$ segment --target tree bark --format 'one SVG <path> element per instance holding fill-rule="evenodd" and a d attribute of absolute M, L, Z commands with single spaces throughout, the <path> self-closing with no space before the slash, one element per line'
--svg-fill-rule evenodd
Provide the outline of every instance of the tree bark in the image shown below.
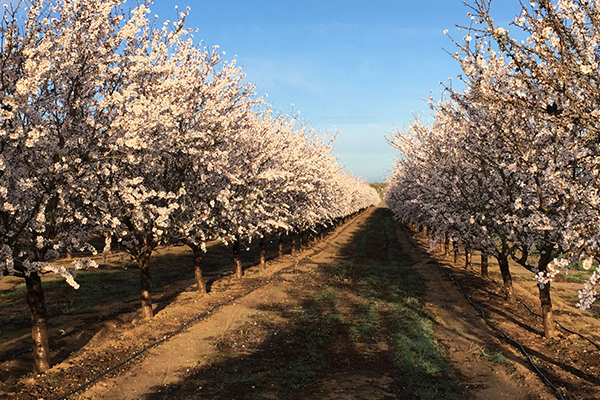
<path fill-rule="evenodd" d="M 290 234 L 291 244 L 291 255 L 294 256 L 297 254 L 297 241 L 295 232 Z"/>
<path fill-rule="evenodd" d="M 152 301 L 151 294 L 151 276 L 149 264 L 151 252 L 144 252 L 139 255 L 137 259 L 140 272 L 141 294 L 141 307 L 142 317 L 145 319 L 149 319 L 153 317 Z"/>
<path fill-rule="evenodd" d="M 539 293 L 539 297 L 541 302 L 541 306 L 543 321 L 544 334 L 545 338 L 549 339 L 554 337 L 554 324 L 552 307 L 552 303 L 550 293 L 551 284 L 547 283 L 542 287 L 538 284 Z"/>
<path fill-rule="evenodd" d="M 551 284 L 549 282 L 542 287 L 538 282 L 539 295 L 543 320 L 544 336 L 548 339 L 553 338 L 554 334 L 554 324 L 551 298 L 550 294 Z M 554 244 L 546 246 L 542 249 L 538 263 L 538 270 L 546 274 L 548 265 L 553 260 L 552 252 L 554 248 Z"/>
<path fill-rule="evenodd" d="M 456 241 L 453 240 L 453 262 L 456 263 L 458 259 L 458 255 L 459 249 L 457 244 Z"/>
<path fill-rule="evenodd" d="M 483 278 L 487 278 L 489 277 L 488 268 L 488 256 L 486 253 L 482 252 L 481 255 L 481 275 Z"/>
<path fill-rule="evenodd" d="M 34 368 L 36 372 L 44 372 L 50 369 L 50 365 L 49 346 L 47 328 L 47 315 L 45 299 L 42 286 L 41 278 L 37 273 L 33 273 L 25 277 L 27 292 L 27 300 L 30 311 L 33 345 L 33 352 Z"/>
<path fill-rule="evenodd" d="M 284 248 L 283 234 L 280 234 L 278 240 L 278 257 L 282 257 L 283 255 L 283 246 Z"/>
<path fill-rule="evenodd" d="M 241 241 L 237 240 L 233 242 L 233 252 L 235 267 L 235 277 L 239 279 L 241 279 L 243 276 L 242 264 L 241 259 L 241 247 L 240 242 Z"/>
<path fill-rule="evenodd" d="M 260 237 L 258 245 L 259 245 L 259 267 L 262 269 L 266 269 L 266 256 L 265 245 L 265 241 L 264 237 Z"/>
<path fill-rule="evenodd" d="M 447 255 L 449 252 L 449 241 L 450 243 L 449 237 L 447 233 L 445 233 L 444 236 L 444 255 Z"/>
<path fill-rule="evenodd" d="M 193 260 L 194 272 L 195 280 L 197 284 L 199 296 L 204 296 L 207 292 L 205 283 L 202 274 L 202 268 L 203 258 L 204 252 L 200 246 L 192 245 L 187 245 L 192 249 L 193 253 Z"/>
<path fill-rule="evenodd" d="M 512 282 L 512 277 L 509 268 L 508 258 L 506 254 L 502 253 L 496 256 L 498 261 L 501 274 L 503 279 L 505 294 L 505 299 L 509 304 L 513 304 L 515 301 Z"/>

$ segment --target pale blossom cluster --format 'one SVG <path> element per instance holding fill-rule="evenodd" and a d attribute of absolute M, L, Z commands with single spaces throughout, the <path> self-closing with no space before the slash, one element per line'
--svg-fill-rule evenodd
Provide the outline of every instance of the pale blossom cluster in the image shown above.
<path fill-rule="evenodd" d="M 53 264 L 52 260 L 72 251 L 97 252 L 88 242 L 92 235 L 105 237 L 104 255 L 116 241 L 135 258 L 142 273 L 142 303 L 146 316 L 152 316 L 148 259 L 159 244 L 185 243 L 202 251 L 207 240 L 248 241 L 285 231 L 314 229 L 318 224 L 327 224 L 379 202 L 375 189 L 345 173 L 331 153 L 331 146 L 309 129 L 275 112 L 257 95 L 234 60 L 225 62 L 217 46 L 210 48 L 197 41 L 185 26 L 186 12 L 178 14 L 177 20 L 159 25 L 149 18 L 150 9 L 145 2 L 126 12 L 124 0 L 25 0 L 6 7 L 0 23 L 0 232 L 0 276 L 17 275 L 33 281 L 38 300 L 30 304 L 32 315 L 44 312 L 39 275 L 49 271 L 63 276 L 75 288 L 74 270 L 96 266 L 88 260 L 76 260 L 70 269 Z M 49 363 L 40 356 L 36 361 L 38 371 L 47 370 Z M 42 319 L 36 318 L 40 331 L 46 330 Z"/>
<path fill-rule="evenodd" d="M 348 175 L 330 153 L 331 149 L 318 134 L 283 115 L 277 115 L 254 91 L 235 61 L 224 61 L 217 46 L 209 48 L 196 41 L 185 25 L 186 12 L 179 14 L 177 21 L 158 26 L 149 18 L 150 9 L 145 3 L 125 13 L 122 0 L 54 0 L 46 1 L 23 1 L 17 9 L 7 6 L 0 29 L 2 53 L 0 67 L 0 274 L 27 275 L 54 270 L 76 286 L 68 270 L 50 263 L 66 251 L 97 251 L 87 243 L 91 235 L 105 236 L 104 254 L 116 240 L 137 259 L 145 259 L 160 244 L 186 241 L 202 247 L 208 239 L 249 240 L 283 231 L 312 229 L 378 202 L 375 191 L 365 183 Z"/>
<path fill-rule="evenodd" d="M 589 309 L 593 303 L 597 300 L 598 293 L 595 289 L 600 282 L 600 274 L 595 270 L 592 275 L 588 281 L 584 284 L 584 288 L 579 292 L 579 301 L 577 305 L 581 310 Z"/>
<path fill-rule="evenodd" d="M 566 273 L 571 264 L 582 259 L 584 269 L 591 269 L 599 255 L 600 223 L 599 203 L 600 177 L 600 150 L 598 138 L 600 131 L 597 116 L 600 79 L 600 56 L 597 50 L 600 43 L 600 4 L 582 0 L 561 0 L 557 2 L 523 3 L 523 10 L 513 22 L 514 27 L 526 35 L 526 41 L 515 40 L 508 29 L 496 26 L 491 16 L 489 2 L 475 0 L 472 5 L 477 23 L 469 27 L 469 32 L 462 42 L 454 41 L 459 50 L 453 55 L 462 67 L 462 91 L 447 85 L 442 101 L 430 102 L 434 121 L 428 125 L 417 119 L 403 132 L 395 131 L 390 139 L 390 144 L 400 152 L 394 172 L 388 183 L 386 202 L 398 218 L 427 226 L 434 235 L 447 235 L 469 248 L 477 248 L 498 258 L 499 263 L 508 267 L 507 259 L 512 258 L 537 275 L 540 288 L 549 305 L 549 285 L 558 273 Z M 585 309 L 596 299 L 594 289 L 598 280 L 595 272 L 580 293 L 579 307 Z M 511 284 L 508 268 L 503 275 L 506 285 Z"/>
<path fill-rule="evenodd" d="M 546 271 L 537 271 L 536 275 L 538 283 L 542 288 L 546 285 L 553 281 L 555 277 L 561 273 L 565 275 L 568 273 L 570 262 L 569 260 L 562 258 L 557 258 L 548 264 Z"/>

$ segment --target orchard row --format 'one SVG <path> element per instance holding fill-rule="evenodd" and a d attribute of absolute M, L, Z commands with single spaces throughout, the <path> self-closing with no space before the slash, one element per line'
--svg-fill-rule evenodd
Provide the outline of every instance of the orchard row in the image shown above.
<path fill-rule="evenodd" d="M 460 63 L 462 71 L 459 84 L 445 86 L 442 101 L 430 101 L 434 121 L 427 125 L 417 118 L 405 132 L 395 132 L 389 142 L 400 152 L 393 175 L 389 180 L 386 201 L 397 218 L 426 226 L 437 240 L 450 237 L 467 248 L 480 250 L 485 258 L 489 255 L 497 258 L 508 300 L 513 301 L 512 280 L 508 260 L 512 259 L 536 274 L 544 321 L 545 336 L 552 337 L 554 328 L 550 287 L 556 275 L 573 267 L 593 269 L 600 251 L 600 96 L 600 52 L 600 5 L 597 1 L 579 0 L 540 1 L 522 4 L 522 11 L 510 24 L 511 31 L 494 24 L 489 0 L 476 0 L 470 5 L 471 21 L 462 40 L 453 40 L 457 50 L 453 57 Z M 600 277 L 595 270 L 580 292 L 579 308 L 587 309 L 597 297 L 595 289 Z"/>
<path fill-rule="evenodd" d="M 192 33 L 185 26 L 186 13 L 181 13 L 176 21 L 158 25 L 149 16 L 150 10 L 145 4 L 126 12 L 122 0 L 22 1 L 17 8 L 6 7 L 1 26 L 0 95 L 0 276 L 10 274 L 25 278 L 31 315 L 35 366 L 39 372 L 49 369 L 45 306 L 40 275 L 47 271 L 63 275 L 73 287 L 79 287 L 70 271 L 51 262 L 69 251 L 96 251 L 88 242 L 92 236 L 105 236 L 106 252 L 116 240 L 135 259 L 142 274 L 142 315 L 152 317 L 148 260 L 157 246 L 172 243 L 189 245 L 199 264 L 207 240 L 222 240 L 239 248 L 240 242 L 260 241 L 273 236 L 317 230 L 380 201 L 373 187 L 345 173 L 331 151 L 331 142 L 290 117 L 273 112 L 245 79 L 235 61 L 225 62 L 216 47 L 211 49 L 195 42 Z M 72 268 L 94 266 L 91 260 L 76 260 Z"/>

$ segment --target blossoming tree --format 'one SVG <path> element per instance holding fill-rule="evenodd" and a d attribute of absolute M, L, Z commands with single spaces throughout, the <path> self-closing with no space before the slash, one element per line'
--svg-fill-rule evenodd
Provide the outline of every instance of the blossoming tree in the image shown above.
<path fill-rule="evenodd" d="M 63 275 L 72 286 L 78 287 L 70 271 L 51 262 L 63 249 L 94 249 L 86 243 L 87 237 L 96 226 L 96 222 L 88 217 L 87 211 L 92 206 L 87 199 L 93 180 L 89 173 L 95 164 L 102 130 L 95 118 L 103 112 L 103 95 L 109 91 L 118 75 L 111 70 L 119 56 L 117 51 L 123 42 L 131 39 L 131 27 L 138 24 L 134 15 L 129 21 L 119 9 L 120 1 L 21 2 L 18 9 L 6 8 L 2 24 L 1 102 L 0 165 L 1 242 L 0 272 L 24 276 L 27 286 L 27 297 L 31 313 L 35 369 L 42 372 L 49 368 L 49 352 L 46 328 L 46 314 L 40 274 L 50 271 Z M 76 260 L 73 267 L 78 268 L 94 263 Z"/>
<path fill-rule="evenodd" d="M 426 174 L 428 183 L 416 179 L 409 182 L 418 188 L 420 207 L 424 208 L 431 224 L 452 222 L 450 228 L 466 242 L 481 241 L 481 232 L 489 235 L 482 248 L 495 254 L 498 259 L 508 296 L 510 292 L 509 256 L 537 275 L 546 337 L 552 337 L 554 327 L 550 294 L 551 282 L 556 274 L 568 267 L 569 262 L 560 259 L 561 254 L 577 249 L 566 239 L 582 228 L 581 222 L 593 215 L 588 204 L 581 201 L 582 182 L 590 182 L 590 174 L 578 161 L 581 155 L 583 130 L 575 124 L 563 124 L 556 116 L 553 88 L 543 81 L 529 79 L 530 75 L 522 73 L 520 61 L 524 58 L 506 60 L 500 52 L 495 51 L 485 38 L 473 38 L 471 33 L 455 56 L 461 64 L 466 89 L 461 93 L 447 87 L 451 101 L 434 108 L 436 121 L 431 131 L 425 130 L 417 142 L 405 142 L 403 154 L 415 158 L 403 164 Z M 418 152 L 410 152 L 415 143 Z M 391 195 L 390 200 L 395 201 L 398 195 Z M 503 35 L 507 32 L 495 30 Z M 470 225 L 475 229 L 464 229 Z M 404 170 L 400 176 L 407 176 Z"/>

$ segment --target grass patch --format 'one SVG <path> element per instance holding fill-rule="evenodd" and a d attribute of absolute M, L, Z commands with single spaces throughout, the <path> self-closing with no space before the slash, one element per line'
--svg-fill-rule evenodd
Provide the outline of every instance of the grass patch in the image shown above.
<path fill-rule="evenodd" d="M 599 318 L 600 320 L 600 313 L 590 312 L 591 311 L 587 311 L 582 314 L 588 317 L 595 318 Z"/>
<path fill-rule="evenodd" d="M 74 315 L 92 314 L 96 312 L 96 311 L 93 307 L 89 306 L 82 306 L 80 307 L 75 307 L 70 309 L 65 312 L 65 314 Z"/>
<path fill-rule="evenodd" d="M 248 339 L 260 335 L 260 328 L 257 332 L 236 330 L 216 343 L 227 348 L 220 352 L 217 359 L 199 367 L 181 382 L 147 398 L 153 400 L 166 398 L 249 399 L 279 398 L 286 399 L 328 398 L 340 395 L 347 385 L 346 395 L 351 398 L 362 383 L 363 393 L 399 398 L 429 400 L 448 399 L 455 400 L 464 399 L 456 375 L 444 358 L 443 352 L 437 344 L 432 327 L 432 318 L 423 308 L 425 284 L 413 267 L 413 262 L 401 249 L 396 234 L 396 228 L 387 209 L 377 209 L 361 230 L 342 251 L 345 262 L 320 269 L 310 286 L 310 295 L 302 288 L 302 278 L 292 286 L 292 295 L 301 300 L 301 304 L 293 308 L 284 308 L 283 303 L 262 305 L 259 310 L 279 315 L 279 327 L 270 330 L 260 342 Z"/>
<path fill-rule="evenodd" d="M 485 359 L 492 362 L 502 364 L 510 364 L 511 362 L 510 360 L 501 353 L 497 352 L 498 353 L 490 353 L 486 352 L 481 356 Z"/>
<path fill-rule="evenodd" d="M 589 279 L 591 274 L 587 273 L 580 273 L 574 274 L 570 273 L 566 275 L 566 278 L 570 279 L 570 280 L 579 282 L 583 282 Z"/>
<path fill-rule="evenodd" d="M 364 299 L 364 303 L 356 308 L 354 315 L 354 324 L 350 329 L 352 341 L 386 340 L 393 355 L 394 375 L 401 377 L 397 387 L 405 386 L 407 391 L 397 394 L 422 399 L 460 399 L 464 398 L 459 388 L 459 381 L 453 370 L 444 358 L 443 350 L 437 345 L 432 327 L 432 317 L 423 309 L 424 289 L 425 285 L 422 278 L 413 268 L 414 263 L 402 250 L 398 243 L 395 226 L 386 209 L 378 209 L 350 248 L 354 247 L 349 262 L 358 267 L 352 269 L 352 278 L 359 288 L 354 292 Z M 347 270 L 342 267 L 331 274 L 339 280 Z"/>

